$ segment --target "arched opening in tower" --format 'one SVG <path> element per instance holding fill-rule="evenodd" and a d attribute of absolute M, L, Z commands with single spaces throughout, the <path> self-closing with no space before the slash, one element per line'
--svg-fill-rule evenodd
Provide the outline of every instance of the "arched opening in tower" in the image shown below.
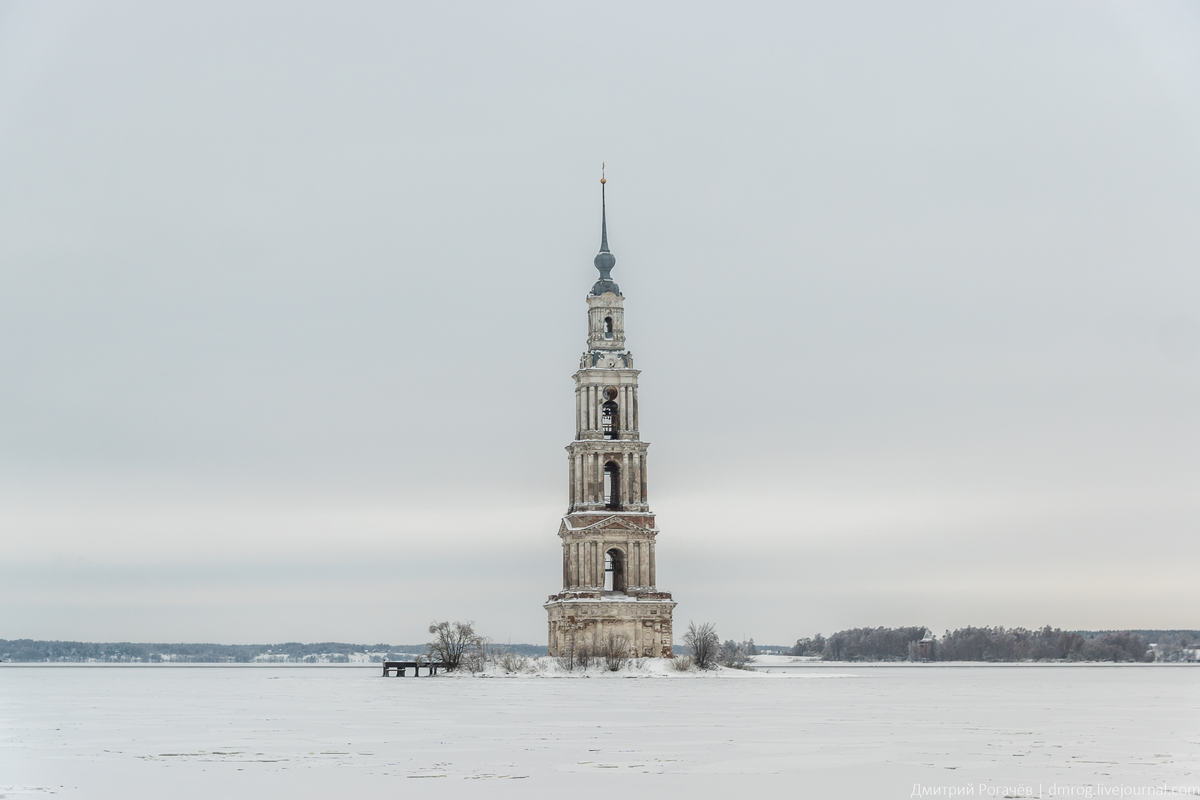
<path fill-rule="evenodd" d="M 605 591 L 625 593 L 627 586 L 625 574 L 624 555 L 618 548 L 612 548 L 605 553 Z"/>
<path fill-rule="evenodd" d="M 613 320 L 611 316 L 607 316 L 604 321 L 605 331 L 604 329 L 606 339 L 613 339 Z"/>
<path fill-rule="evenodd" d="M 618 405 L 614 402 L 610 400 L 603 404 L 601 417 L 603 434 L 605 439 L 617 439 L 619 436 L 619 420 Z"/>
<path fill-rule="evenodd" d="M 604 487 L 603 485 L 605 508 L 612 510 L 620 510 L 620 498 L 619 494 L 620 480 L 619 476 L 620 472 L 620 467 L 616 462 L 610 461 L 605 464 L 604 471 Z"/>

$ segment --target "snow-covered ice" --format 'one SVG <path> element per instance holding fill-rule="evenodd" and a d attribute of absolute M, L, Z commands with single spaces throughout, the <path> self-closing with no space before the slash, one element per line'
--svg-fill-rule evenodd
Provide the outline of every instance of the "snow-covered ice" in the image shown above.
<path fill-rule="evenodd" d="M 792 664 L 785 674 L 751 673 L 672 677 L 657 667 L 604 678 L 538 676 L 381 678 L 379 667 L 0 665 L 0 796 L 18 797 L 52 791 L 62 796 L 100 800 L 146 796 L 188 798 L 383 796 L 388 797 L 723 797 L 764 790 L 802 798 L 908 798 L 916 787 L 972 787 L 971 797 L 1048 793 L 1052 787 L 1200 787 L 1200 669 L 1189 665 L 988 666 Z"/>

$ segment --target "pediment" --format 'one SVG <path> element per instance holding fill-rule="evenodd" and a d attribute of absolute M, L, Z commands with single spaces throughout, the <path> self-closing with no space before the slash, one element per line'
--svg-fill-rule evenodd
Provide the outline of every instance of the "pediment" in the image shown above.
<path fill-rule="evenodd" d="M 601 520 L 583 529 L 588 531 L 603 530 L 634 531 L 639 531 L 643 529 L 621 517 L 613 516 Z"/>
<path fill-rule="evenodd" d="M 559 534 L 612 531 L 621 532 L 656 532 L 653 515 L 642 515 L 612 514 L 604 516 L 592 512 L 571 514 L 563 517 L 560 525 Z"/>

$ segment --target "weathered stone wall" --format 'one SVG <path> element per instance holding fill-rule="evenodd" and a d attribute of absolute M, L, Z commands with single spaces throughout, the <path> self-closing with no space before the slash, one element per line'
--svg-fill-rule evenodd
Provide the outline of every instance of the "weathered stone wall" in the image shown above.
<path fill-rule="evenodd" d="M 563 544 L 563 589 L 589 588 L 603 590 L 605 583 L 605 554 L 611 551 L 620 556 L 623 573 L 623 585 L 610 587 L 614 590 L 629 593 L 654 590 L 656 584 L 655 539 L 657 534 L 652 515 L 611 514 L 595 523 L 590 521 L 598 515 L 567 515 L 561 524 L 559 534 Z"/>
<path fill-rule="evenodd" d="M 631 657 L 672 658 L 673 654 L 672 610 L 676 604 L 669 600 L 605 600 L 602 596 L 595 599 L 579 598 L 547 602 L 545 606 L 549 615 L 548 640 L 550 656 L 560 656 L 569 653 L 572 647 L 586 647 L 590 653 L 598 653 L 608 633 L 622 634 L 626 639 Z"/>

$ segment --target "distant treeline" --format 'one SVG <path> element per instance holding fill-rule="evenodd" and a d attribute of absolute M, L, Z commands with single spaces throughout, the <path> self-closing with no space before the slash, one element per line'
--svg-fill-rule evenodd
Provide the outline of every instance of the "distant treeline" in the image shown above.
<path fill-rule="evenodd" d="M 1058 660 L 1077 661 L 1195 661 L 1200 643 L 1200 631 L 1162 630 L 1098 631 L 1065 631 L 1047 626 L 1041 629 L 970 627 L 945 632 L 941 637 L 933 637 L 924 626 L 893 628 L 860 628 L 798 640 L 789 652 L 793 655 L 815 657 L 833 661 L 994 661 Z M 401 660 L 427 651 L 427 644 L 290 643 L 251 645 L 229 645 L 202 643 L 103 643 L 0 639 L 0 660 L 16 662 L 209 663 L 241 663 L 264 662 L 299 663 Z M 544 645 L 507 644 L 495 647 L 523 656 L 545 656 L 548 650 Z M 759 652 L 787 651 L 783 648 L 758 646 Z M 685 648 L 675 645 L 675 654 L 683 654 Z"/>
<path fill-rule="evenodd" d="M 1200 642 L 1200 631 L 1065 631 L 1047 626 L 1042 629 L 971 627 L 948 631 L 940 638 L 932 636 L 925 627 L 878 628 L 859 628 L 797 640 L 791 655 L 814 656 L 833 661 L 899 661 L 903 660 L 1004 662 L 1037 660 L 1096 661 L 1129 662 L 1163 660 L 1181 661 L 1194 658 L 1196 643 Z"/>
<path fill-rule="evenodd" d="M 426 644 L 398 645 L 387 644 L 311 643 L 290 643 L 263 645 L 230 645 L 199 643 L 97 643 L 62 641 L 16 640 L 0 640 L 0 660 L 19 662 L 85 662 L 148 663 L 171 662 L 194 663 L 250 663 L 256 661 L 276 661 L 286 663 L 310 663 L 321 661 L 328 663 L 349 663 L 352 655 L 366 654 L 369 661 L 400 660 L 402 656 L 426 653 Z M 521 655 L 546 655 L 546 646 L 519 644 L 500 646 Z"/>

